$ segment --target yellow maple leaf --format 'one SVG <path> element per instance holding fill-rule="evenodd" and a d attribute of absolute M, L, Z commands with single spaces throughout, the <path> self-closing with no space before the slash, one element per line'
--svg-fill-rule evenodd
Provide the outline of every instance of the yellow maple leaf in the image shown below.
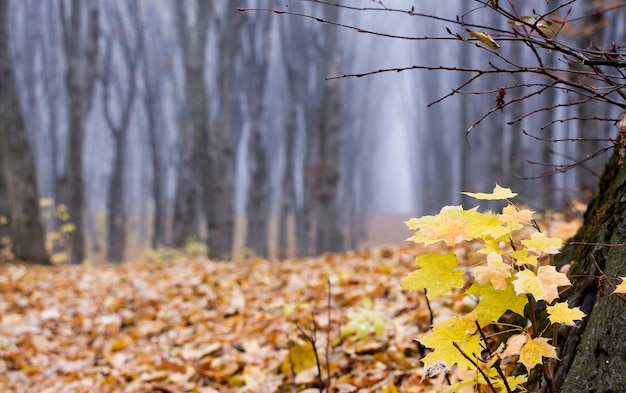
<path fill-rule="evenodd" d="M 515 263 L 517 266 L 526 265 L 536 266 L 538 263 L 538 257 L 534 255 L 528 255 L 528 249 L 524 248 L 513 251 L 509 252 L 510 256 L 515 259 Z"/>
<path fill-rule="evenodd" d="M 466 228 L 472 238 L 489 239 L 494 239 L 499 240 L 505 238 L 509 238 L 510 236 L 511 229 L 505 225 L 498 219 L 496 215 L 490 212 L 481 213 L 474 209 L 463 211 L 460 213 L 466 219 Z"/>
<path fill-rule="evenodd" d="M 571 285 L 570 281 L 565 274 L 556 271 L 555 266 L 540 266 L 537 270 L 537 275 L 530 270 L 524 270 L 516 273 L 516 279 L 513 283 L 516 293 L 520 294 L 524 293 L 533 295 L 536 300 L 544 300 L 551 304 L 554 299 L 559 298 L 558 287 Z"/>
<path fill-rule="evenodd" d="M 513 230 L 521 229 L 523 226 L 523 224 L 528 224 L 533 218 L 533 214 L 534 212 L 527 209 L 519 209 L 512 205 L 508 205 L 503 209 L 502 213 L 497 215 L 497 217 L 499 220 L 508 224 L 510 229 Z"/>
<path fill-rule="evenodd" d="M 495 252 L 491 252 L 487 257 L 487 266 L 476 266 L 474 269 L 473 274 L 476 280 L 481 284 L 486 284 L 487 282 L 491 282 L 496 290 L 503 290 L 506 288 L 507 284 L 506 280 L 511 276 L 511 266 L 503 262 L 501 255 Z"/>
<path fill-rule="evenodd" d="M 517 196 L 517 193 L 513 193 L 510 188 L 504 188 L 496 184 L 494 189 L 491 194 L 485 193 L 480 193 L 462 192 L 462 194 L 481 200 L 505 200 Z"/>
<path fill-rule="evenodd" d="M 493 252 L 495 252 L 500 254 L 503 252 L 500 248 L 500 242 L 499 240 L 491 239 L 485 239 L 484 242 L 483 248 L 482 248 L 476 252 L 478 253 L 487 255 Z"/>
<path fill-rule="evenodd" d="M 415 234 L 407 240 L 427 245 L 435 243 L 439 241 L 444 241 L 447 245 L 452 246 L 463 241 L 473 239 L 466 226 L 466 219 L 463 215 L 464 211 L 461 206 L 444 206 L 436 216 L 429 215 L 418 218 L 412 218 L 405 223 L 411 229 L 416 230 Z"/>
<path fill-rule="evenodd" d="M 420 291 L 426 288 L 429 296 L 436 297 L 446 294 L 453 288 L 460 288 L 464 286 L 463 271 L 454 269 L 458 266 L 458 261 L 455 255 L 451 252 L 444 255 L 432 253 L 421 255 L 416 258 L 416 262 L 421 268 L 412 272 L 401 281 L 401 287 L 407 290 L 414 291 Z"/>
<path fill-rule="evenodd" d="M 549 254 L 558 254 L 562 245 L 562 240 L 559 238 L 552 238 L 547 236 L 540 232 L 536 232 L 531 235 L 529 239 L 525 239 L 520 242 L 530 250 L 534 251 L 543 252 Z"/>
<path fill-rule="evenodd" d="M 538 337 L 533 339 L 529 339 L 520 350 L 519 355 L 519 362 L 523 364 L 529 372 L 534 366 L 543 362 L 542 358 L 544 357 L 558 359 L 556 352 L 556 348 L 548 343 L 549 339 L 542 337 Z"/>
<path fill-rule="evenodd" d="M 579 307 L 570 308 L 566 302 L 556 303 L 556 304 L 552 306 L 547 306 L 547 311 L 549 315 L 549 320 L 553 323 L 559 323 L 570 326 L 575 326 L 575 320 L 581 320 L 587 315 L 581 311 Z"/>
<path fill-rule="evenodd" d="M 525 345 L 529 338 L 529 336 L 525 334 L 517 334 L 509 337 L 504 348 L 500 353 L 500 357 L 504 358 L 517 355 L 520 353 L 521 348 Z"/>
<path fill-rule="evenodd" d="M 555 266 L 540 266 L 537 271 L 537 278 L 544 291 L 544 295 L 536 298 L 545 300 L 550 304 L 554 299 L 559 298 L 558 287 L 571 285 L 570 281 L 564 273 L 557 272 Z"/>
<path fill-rule="evenodd" d="M 307 343 L 301 344 L 292 344 L 282 363 L 281 370 L 284 374 L 289 375 L 291 368 L 295 373 L 299 373 L 316 365 L 314 352 L 311 344 Z"/>
<path fill-rule="evenodd" d="M 617 293 L 626 294 L 626 277 L 620 277 L 621 281 L 622 280 L 620 284 L 616 286 L 615 291 L 614 289 L 613 293 Z"/>
<path fill-rule="evenodd" d="M 523 270 L 516 273 L 516 280 L 513 281 L 513 284 L 515 291 L 518 295 L 525 294 L 529 294 L 533 295 L 535 299 L 540 299 L 545 295 L 545 291 L 541 285 L 535 273 L 527 269 L 528 270 Z"/>
<path fill-rule="evenodd" d="M 474 311 L 477 316 L 477 320 L 480 326 L 486 326 L 497 321 L 507 310 L 514 312 L 520 315 L 524 315 L 524 308 L 528 301 L 526 296 L 516 294 L 513 288 L 510 284 L 511 278 L 507 279 L 507 287 L 503 290 L 496 290 L 491 283 L 482 285 L 475 281 L 466 293 L 470 295 L 479 296 L 479 301 Z"/>
<path fill-rule="evenodd" d="M 448 367 L 457 364 L 460 369 L 471 369 L 474 367 L 459 351 L 452 343 L 456 343 L 462 351 L 470 357 L 479 356 L 483 349 L 480 336 L 476 330 L 475 321 L 476 313 L 470 313 L 459 317 L 455 316 L 434 325 L 433 330 L 423 337 L 417 340 L 423 345 L 434 350 L 422 359 L 425 367 L 441 362 Z"/>

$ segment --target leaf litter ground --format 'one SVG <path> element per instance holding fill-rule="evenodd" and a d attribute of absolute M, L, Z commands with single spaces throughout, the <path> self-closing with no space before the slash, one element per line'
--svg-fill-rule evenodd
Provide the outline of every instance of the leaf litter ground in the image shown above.
<path fill-rule="evenodd" d="M 442 376 L 421 381 L 423 372 L 420 361 L 427 353 L 414 341 L 430 330 L 431 316 L 423 294 L 403 291 L 399 282 L 415 268 L 415 255 L 439 250 L 440 246 L 408 245 L 278 262 L 252 258 L 241 262 L 220 262 L 199 258 L 169 263 L 135 262 L 117 265 L 40 267 L 24 265 L 0 265 L 0 392 L 238 392 L 317 392 L 317 373 L 308 344 L 298 327 L 311 337 L 315 329 L 324 380 L 328 369 L 332 376 L 330 392 L 432 392 L 448 384 Z M 471 307 L 463 296 L 443 298 L 431 303 L 435 320 L 441 320 Z M 577 224 L 558 223 L 551 235 L 567 238 Z M 469 243 L 455 251 L 469 265 L 476 245 Z M 459 378 L 453 370 L 448 377 L 453 384 Z M 330 313 L 328 306 L 330 286 Z"/>

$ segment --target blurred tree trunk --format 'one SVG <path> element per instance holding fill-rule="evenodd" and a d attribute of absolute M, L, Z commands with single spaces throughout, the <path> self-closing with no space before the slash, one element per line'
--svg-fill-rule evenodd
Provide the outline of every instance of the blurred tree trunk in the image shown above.
<path fill-rule="evenodd" d="M 93 92 L 97 70 L 99 25 L 99 2 L 95 0 L 72 0 L 68 9 L 65 1 L 59 1 L 63 31 L 65 59 L 65 80 L 68 97 L 67 112 L 68 130 L 67 154 L 64 174 L 59 181 L 62 188 L 61 202 L 65 202 L 68 207 L 71 221 L 75 226 L 75 230 L 72 235 L 70 262 L 75 264 L 80 263 L 85 259 L 85 235 L 83 214 L 85 207 L 85 196 L 83 172 L 83 157 L 86 125 L 93 99 Z"/>
<path fill-rule="evenodd" d="M 587 15 L 577 27 L 576 37 L 580 48 L 585 48 L 600 42 L 609 42 L 603 39 L 603 33 L 614 26 L 608 25 L 607 12 L 597 12 L 602 2 L 591 0 L 582 0 L 583 5 L 580 11 L 582 15 Z M 605 144 L 599 140 L 607 135 L 600 122 L 590 121 L 582 121 L 579 130 L 578 138 L 591 138 L 583 143 L 576 143 L 577 157 L 582 158 L 603 148 Z M 576 170 L 579 194 L 584 201 L 589 201 L 596 192 L 598 186 L 596 182 L 597 176 L 602 170 L 602 160 L 594 160 L 583 164 Z M 606 113 L 601 103 L 595 99 L 576 106 L 578 112 L 576 115 L 581 119 L 592 119 L 596 117 L 601 117 Z M 596 83 L 590 78 L 584 76 L 581 69 L 581 73 L 576 76 L 577 82 L 593 87 Z M 574 67 L 584 67 L 575 61 Z M 618 37 L 618 35 L 611 35 L 611 37 Z M 590 176 L 590 172 L 595 175 Z"/>
<path fill-rule="evenodd" d="M 116 4 L 112 3 L 107 9 L 107 14 L 112 31 L 105 39 L 104 68 L 104 74 L 102 82 L 104 117 L 107 124 L 111 131 L 114 142 L 114 151 L 113 170 L 110 177 L 107 204 L 107 230 L 108 237 L 107 260 L 111 262 L 123 262 L 127 233 L 127 218 L 124 205 L 126 193 L 124 177 L 128 146 L 128 131 L 132 115 L 137 89 L 137 72 L 139 64 L 139 53 L 136 43 L 129 31 L 128 27 L 124 25 L 122 16 Z M 122 62 L 125 70 L 114 70 L 113 56 L 113 36 L 118 38 L 123 57 Z M 119 114 L 117 122 L 114 118 L 112 105 L 114 101 L 119 107 Z M 132 23 L 136 26 L 138 11 L 128 13 L 133 17 Z M 130 2 L 128 7 L 137 8 L 136 3 Z M 110 96 L 112 88 L 118 93 L 114 96 Z M 130 44 L 134 41 L 135 45 Z"/>
<path fill-rule="evenodd" d="M 264 102 L 267 83 L 269 58 L 271 49 L 271 39 L 270 35 L 271 21 L 271 15 L 267 14 L 255 15 L 253 18 L 244 14 L 247 18 L 245 25 L 245 38 L 248 42 L 243 63 L 246 69 L 243 75 L 247 95 L 248 115 L 250 126 L 250 137 L 248 146 L 250 162 L 250 181 L 246 208 L 246 212 L 248 220 L 247 245 L 259 255 L 266 256 L 268 239 L 267 234 L 267 229 L 269 217 L 269 196 L 270 192 L 269 167 L 269 161 L 267 153 L 267 143 L 264 136 L 263 116 L 265 108 Z"/>
<path fill-rule="evenodd" d="M 167 222 L 166 217 L 167 213 L 166 192 L 166 169 L 164 151 L 167 130 L 164 126 L 163 105 L 163 97 L 165 89 L 165 81 L 171 79 L 170 68 L 162 66 L 169 56 L 167 48 L 172 45 L 164 45 L 166 40 L 160 28 L 148 22 L 154 14 L 155 8 L 143 9 L 142 13 L 138 7 L 131 7 L 130 10 L 133 15 L 137 37 L 138 50 L 142 67 L 142 73 L 144 93 L 142 99 L 146 114 L 148 138 L 150 149 L 152 176 L 151 191 L 154 203 L 151 246 L 154 249 L 169 244 L 167 237 Z"/>
<path fill-rule="evenodd" d="M 282 195 L 279 230 L 280 248 L 279 257 L 294 258 L 304 250 L 299 247 L 296 234 L 306 231 L 306 227 L 303 217 L 299 215 L 296 191 L 296 183 L 299 168 L 296 145 L 299 135 L 303 133 L 306 102 L 306 85 L 301 81 L 306 80 L 306 76 L 310 66 L 309 57 L 310 50 L 301 48 L 308 48 L 307 38 L 312 37 L 311 30 L 307 24 L 285 18 L 279 19 L 281 44 L 287 78 L 286 82 L 288 87 L 288 108 L 283 140 L 285 165 L 282 181 Z"/>
<path fill-rule="evenodd" d="M 4 249 L 9 243 L 11 238 L 11 234 L 10 217 L 11 215 L 8 197 L 8 192 L 7 188 L 5 184 L 4 174 L 2 170 L 2 164 L 0 160 L 0 251 L 4 250 Z M 0 258 L 0 263 L 2 260 Z"/>
<path fill-rule="evenodd" d="M 619 163 L 619 155 L 617 150 L 606 166 L 599 182 L 599 191 L 590 204 L 584 217 L 584 223 L 572 241 L 589 245 L 568 245 L 563 251 L 560 263 L 572 263 L 568 273 L 574 285 L 562 295 L 571 307 L 579 307 L 588 315 L 578 326 L 562 330 L 559 335 L 559 361 L 556 365 L 554 372 L 557 389 L 562 382 L 561 392 L 566 393 L 593 392 L 622 392 L 626 384 L 626 364 L 624 360 L 626 346 L 621 335 L 626 329 L 626 300 L 615 295 L 604 296 L 612 291 L 609 285 L 598 279 L 604 275 L 610 279 L 626 275 L 626 249 L 617 245 L 626 243 L 626 225 L 624 221 L 626 214 L 626 165 Z"/>
<path fill-rule="evenodd" d="M 195 0 L 195 20 L 192 21 L 186 8 L 186 1 L 175 1 L 175 7 L 178 41 L 182 51 L 185 74 L 185 95 L 188 115 L 191 121 L 191 135 L 187 136 L 188 140 L 180 141 L 183 145 L 178 176 L 176 204 L 174 214 L 173 243 L 175 247 L 183 247 L 189 239 L 195 232 L 195 220 L 199 218 L 199 208 L 210 209 L 212 202 L 208 191 L 211 180 L 211 162 L 209 158 L 209 108 L 206 89 L 205 72 L 205 59 L 209 19 L 214 3 L 210 1 Z"/>
<path fill-rule="evenodd" d="M 45 235 L 41 221 L 39 205 L 39 194 L 34 160 L 20 107 L 16 81 L 11 58 L 8 22 L 10 1 L 1 1 L 0 6 L 0 79 L 0 110 L 0 149 L 2 173 L 4 177 L 4 184 L 10 210 L 10 221 L 12 240 L 12 251 L 16 260 L 48 264 L 49 260 L 45 248 Z"/>
<path fill-rule="evenodd" d="M 299 127 L 298 123 L 299 109 L 298 101 L 295 102 L 291 101 L 288 119 L 285 129 L 284 147 L 285 167 L 282 184 L 282 189 L 281 222 L 279 226 L 280 233 L 279 237 L 283 242 L 280 247 L 283 251 L 278 256 L 288 258 L 294 258 L 300 253 L 298 252 L 296 217 L 297 199 L 295 188 L 296 152 L 295 145 Z"/>
<path fill-rule="evenodd" d="M 339 155 L 341 143 L 342 120 L 342 108 L 340 82 L 333 80 L 324 82 L 321 103 L 321 114 L 318 127 L 315 131 L 318 139 L 318 156 L 316 161 L 314 174 L 315 210 L 314 215 L 317 219 L 316 253 L 325 252 L 340 252 L 343 247 L 343 241 L 337 195 L 340 176 L 339 169 Z M 320 49 L 324 64 L 322 69 L 325 76 L 339 74 L 340 55 L 338 49 L 338 28 L 325 26 L 324 31 L 324 45 Z M 339 20 L 339 7 L 326 7 L 323 14 L 326 20 Z"/>
<path fill-rule="evenodd" d="M 210 198 L 204 203 L 207 210 L 208 237 L 207 244 L 213 257 L 222 258 L 226 257 L 231 253 L 234 233 L 235 201 L 236 154 L 243 127 L 241 108 L 239 101 L 240 87 L 238 74 L 241 68 L 237 63 L 238 57 L 241 50 L 241 35 L 240 28 L 245 17 L 232 6 L 226 6 L 222 17 L 219 21 L 218 36 L 218 50 L 220 55 L 218 63 L 217 92 L 219 99 L 219 111 L 209 147 L 210 151 L 212 180 L 210 184 Z"/>

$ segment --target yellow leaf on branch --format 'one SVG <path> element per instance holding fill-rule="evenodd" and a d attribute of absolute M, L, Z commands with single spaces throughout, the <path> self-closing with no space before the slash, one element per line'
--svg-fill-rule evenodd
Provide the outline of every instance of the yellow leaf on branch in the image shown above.
<path fill-rule="evenodd" d="M 553 306 L 547 306 L 547 311 L 549 315 L 549 320 L 553 323 L 558 323 L 570 326 L 576 326 L 574 321 L 581 320 L 587 315 L 581 311 L 579 307 L 570 308 L 565 302 L 560 302 L 562 303 L 557 303 Z"/>
<path fill-rule="evenodd" d="M 497 215 L 497 218 L 501 221 L 507 223 L 512 230 L 521 229 L 525 225 L 529 223 L 533 218 L 533 211 L 526 209 L 518 210 L 514 205 L 508 205 L 502 209 L 502 213 Z"/>
<path fill-rule="evenodd" d="M 506 188 L 499 186 L 501 185 L 496 184 L 494 188 L 492 193 L 480 193 L 462 192 L 462 194 L 481 200 L 504 200 L 515 197 L 519 194 L 513 193 L 510 188 Z"/>
<path fill-rule="evenodd" d="M 430 254 L 421 255 L 416 258 L 416 262 L 421 268 L 412 272 L 401 281 L 401 287 L 407 290 L 414 291 L 420 291 L 426 289 L 429 297 L 437 297 L 445 295 L 453 288 L 460 288 L 464 286 L 463 270 L 454 270 L 458 265 L 458 261 L 454 253 L 449 253 L 442 255 L 435 253 L 428 253 Z"/>
<path fill-rule="evenodd" d="M 626 277 L 621 277 L 619 278 L 623 281 L 614 289 L 613 293 L 617 293 L 626 294 Z"/>
<path fill-rule="evenodd" d="M 520 315 L 524 315 L 524 308 L 528 301 L 526 296 L 516 294 L 511 284 L 510 286 L 511 279 L 507 279 L 507 287 L 503 290 L 496 290 L 491 283 L 480 285 L 476 280 L 468 290 L 466 294 L 477 296 L 481 299 L 474 311 L 477 316 L 477 322 L 482 326 L 486 326 L 497 321 L 507 310 L 514 312 Z"/>
<path fill-rule="evenodd" d="M 559 298 L 558 287 L 571 285 L 570 281 L 564 273 L 557 272 L 555 266 L 540 266 L 537 271 L 537 278 L 545 293 L 541 299 L 545 300 L 550 304 L 554 299 Z"/>
<path fill-rule="evenodd" d="M 475 313 L 470 313 L 460 317 L 453 317 L 434 325 L 433 330 L 422 338 L 418 340 L 421 344 L 434 350 L 422 359 L 425 366 L 439 362 L 443 362 L 448 368 L 456 363 L 460 369 L 472 369 L 473 365 L 460 353 L 453 343 L 456 343 L 463 352 L 471 358 L 478 357 L 483 350 L 482 343 L 480 336 L 476 331 L 475 318 Z"/>
<path fill-rule="evenodd" d="M 538 257 L 535 255 L 528 255 L 528 249 L 524 248 L 509 252 L 510 256 L 515 259 L 515 263 L 517 266 L 526 265 L 536 266 L 538 263 Z"/>
<path fill-rule="evenodd" d="M 463 214 L 464 212 L 460 206 L 444 206 L 436 216 L 425 216 L 418 218 L 413 218 L 405 222 L 409 229 L 416 230 L 415 234 L 407 240 L 427 245 L 442 241 L 451 246 L 466 240 L 471 240 L 472 236 L 469 232 L 466 226 L 466 219 Z"/>
<path fill-rule="evenodd" d="M 492 49 L 496 49 L 500 48 L 500 46 L 488 33 L 484 32 L 476 32 L 470 31 L 469 34 Z"/>
<path fill-rule="evenodd" d="M 558 359 L 556 352 L 556 348 L 548 343 L 549 339 L 542 337 L 538 337 L 533 339 L 529 339 L 520 350 L 519 355 L 519 362 L 523 364 L 529 372 L 535 365 L 543 363 L 543 357 Z"/>
<path fill-rule="evenodd" d="M 562 240 L 559 238 L 554 238 L 548 237 L 540 232 L 531 234 L 530 239 L 525 239 L 520 242 L 530 250 L 550 254 L 558 254 L 562 245 Z"/>
<path fill-rule="evenodd" d="M 545 291 L 542 287 L 536 275 L 530 270 L 523 270 L 516 273 L 516 280 L 513 281 L 513 285 L 517 294 L 531 294 L 535 299 L 539 299 L 545 297 Z"/>
<path fill-rule="evenodd" d="M 510 265 L 503 263 L 502 256 L 492 251 L 487 257 L 487 266 L 476 266 L 473 273 L 476 280 L 481 284 L 485 284 L 491 282 L 495 290 L 504 290 L 507 285 L 507 279 L 512 276 L 510 272 L 512 268 Z"/>

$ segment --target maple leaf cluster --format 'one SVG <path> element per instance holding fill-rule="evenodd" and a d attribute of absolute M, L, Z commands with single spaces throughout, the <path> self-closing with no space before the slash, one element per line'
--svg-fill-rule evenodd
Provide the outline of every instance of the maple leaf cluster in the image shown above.
<path fill-rule="evenodd" d="M 492 193 L 463 193 L 478 200 L 501 200 L 507 202 L 501 213 L 479 212 L 477 208 L 466 210 L 459 206 L 445 206 L 437 215 L 411 219 L 405 224 L 416 233 L 408 240 L 425 244 L 444 243 L 449 250 L 444 253 L 438 252 L 417 256 L 416 261 L 419 269 L 408 274 L 400 285 L 410 291 L 424 291 L 430 299 L 451 295 L 475 299 L 475 304 L 468 312 L 434 323 L 432 330 L 417 340 L 423 345 L 434 350 L 421 359 L 427 368 L 426 374 L 430 376 L 450 370 L 455 364 L 459 369 L 480 371 L 447 388 L 446 391 L 458 391 L 466 386 L 487 385 L 493 389 L 508 385 L 506 390 L 511 391 L 521 387 L 526 378 L 506 376 L 499 364 L 522 364 L 528 372 L 546 359 L 558 359 L 556 349 L 536 324 L 535 316 L 528 317 L 524 311 L 534 313 L 537 302 L 547 310 L 548 323 L 573 326 L 586 315 L 577 307 L 570 308 L 566 303 L 559 303 L 559 288 L 571 286 L 569 278 L 553 266 L 540 263 L 541 258 L 559 253 L 562 243 L 560 238 L 548 236 L 539 230 L 531 210 L 518 208 L 508 200 L 517 194 L 496 184 Z M 476 250 L 477 260 L 473 266 L 462 268 L 455 252 L 456 245 L 477 240 L 480 248 Z M 497 329 L 491 328 L 493 332 L 488 340 L 484 331 L 489 327 L 496 327 L 507 313 L 515 313 L 526 322 L 516 325 L 507 325 L 505 330 L 510 337 L 497 346 Z"/>

